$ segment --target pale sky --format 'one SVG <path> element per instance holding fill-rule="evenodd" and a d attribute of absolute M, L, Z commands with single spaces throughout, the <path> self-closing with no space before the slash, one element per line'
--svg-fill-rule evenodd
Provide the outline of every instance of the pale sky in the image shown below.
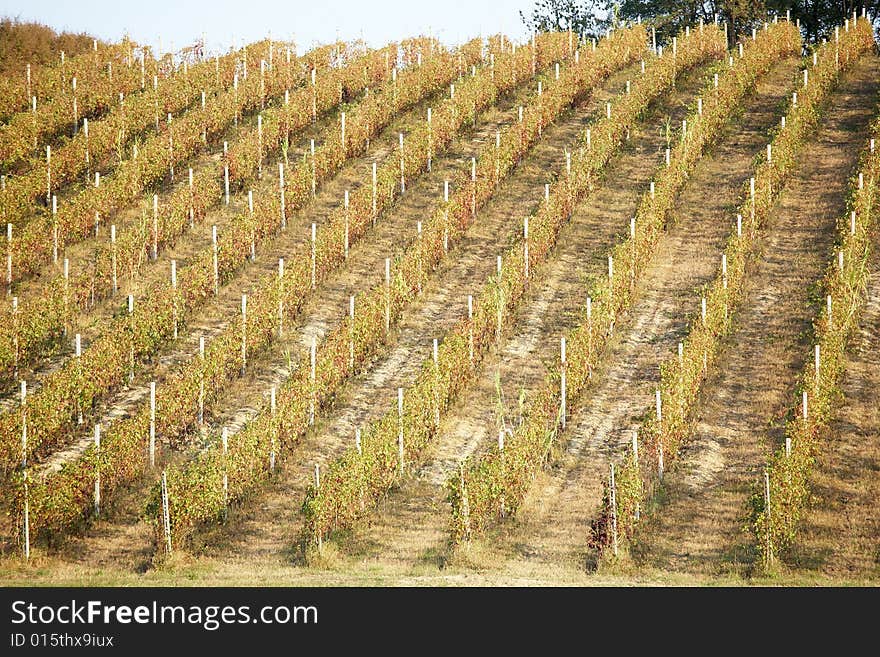
<path fill-rule="evenodd" d="M 341 39 L 363 38 L 370 46 L 379 46 L 390 41 L 430 32 L 447 44 L 459 43 L 472 37 L 501 31 L 519 42 L 528 38 L 518 11 L 530 12 L 536 0 L 444 0 L 429 2 L 394 0 L 164 0 L 0 0 L 0 15 L 42 22 L 57 30 L 84 31 L 106 40 L 118 40 L 127 33 L 136 41 L 158 47 L 160 40 L 164 52 L 190 45 L 204 33 L 209 51 L 228 49 L 234 40 L 237 46 L 269 35 L 278 40 L 295 40 L 300 53 L 313 45 Z"/>

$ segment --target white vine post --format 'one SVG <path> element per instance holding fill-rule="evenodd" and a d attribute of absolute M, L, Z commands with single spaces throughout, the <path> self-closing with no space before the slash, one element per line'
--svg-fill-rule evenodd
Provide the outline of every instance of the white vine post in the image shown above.
<path fill-rule="evenodd" d="M 473 364 L 474 358 L 474 344 L 473 321 L 472 323 L 473 315 L 473 295 L 468 295 L 467 303 L 468 311 L 469 333 L 468 342 L 469 340 L 469 358 L 471 363 Z"/>
<path fill-rule="evenodd" d="M 427 127 L 428 133 L 427 156 L 427 172 L 430 173 L 432 169 L 432 145 L 433 141 L 432 122 L 432 108 L 427 108 Z"/>
<path fill-rule="evenodd" d="M 205 364 L 205 340 L 204 335 L 201 335 L 199 339 L 200 376 L 199 404 L 198 421 L 200 426 L 204 426 L 205 383 L 204 378 Z"/>
<path fill-rule="evenodd" d="M 149 436 L 149 453 L 150 467 L 155 468 L 156 425 L 156 382 L 152 381 L 150 384 L 150 413 Z"/>
<path fill-rule="evenodd" d="M 113 295 L 115 296 L 119 291 L 119 279 L 117 275 L 116 264 L 116 224 L 112 224 L 110 227 L 110 268 L 112 269 L 113 283 Z"/>
<path fill-rule="evenodd" d="M 530 272 L 529 271 L 529 233 L 528 229 L 529 225 L 529 218 L 525 216 L 523 227 L 523 238 L 524 260 L 524 272 L 526 280 L 528 280 Z"/>
<path fill-rule="evenodd" d="M 309 424 L 314 426 L 317 402 L 316 401 L 317 394 L 316 385 L 316 337 L 312 336 L 310 348 L 310 386 L 311 390 L 309 416 Z"/>
<path fill-rule="evenodd" d="M 178 320 L 177 287 L 177 274 L 176 259 L 170 260 L 171 274 L 172 301 L 173 321 L 173 339 L 178 340 Z"/>
<path fill-rule="evenodd" d="M 225 204 L 228 206 L 230 203 L 230 193 L 229 170 L 228 163 L 224 163 L 224 180 L 225 200 Z"/>
<path fill-rule="evenodd" d="M 94 445 L 97 456 L 94 489 L 94 510 L 95 516 L 100 516 L 101 494 L 101 481 L 100 460 L 101 438 L 101 428 L 100 424 L 96 424 L 94 430 Z"/>
<path fill-rule="evenodd" d="M 399 425 L 398 446 L 399 468 L 399 473 L 402 478 L 404 472 L 404 435 L 403 412 L 403 389 L 401 386 L 398 390 L 398 409 Z"/>
<path fill-rule="evenodd" d="M 163 470 L 162 475 L 161 488 L 162 494 L 163 520 L 166 548 L 168 554 L 172 553 L 172 545 L 171 528 L 169 508 L 169 499 L 167 479 L 167 474 L 165 470 Z"/>

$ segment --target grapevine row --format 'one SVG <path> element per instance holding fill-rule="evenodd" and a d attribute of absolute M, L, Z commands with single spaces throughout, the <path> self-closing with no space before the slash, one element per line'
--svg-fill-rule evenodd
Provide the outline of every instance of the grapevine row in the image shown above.
<path fill-rule="evenodd" d="M 166 118 L 169 113 L 176 116 L 205 95 L 205 102 L 232 85 L 240 59 L 245 49 L 234 53 L 197 64 L 187 71 L 160 79 L 154 77 L 151 91 L 126 98 L 101 120 L 90 122 L 85 119 L 81 129 L 72 139 L 57 147 L 32 158 L 23 174 L 11 178 L 0 193 L 0 218 L 5 223 L 13 223 L 16 230 L 20 230 L 24 219 L 35 212 L 34 202 L 41 198 L 50 198 L 53 191 L 85 174 L 85 185 L 91 184 L 93 170 L 97 172 L 115 158 L 121 163 L 127 143 L 153 128 L 158 133 L 167 127 Z M 330 46 L 306 57 L 321 68 L 329 65 Z M 300 75 L 291 75 L 292 66 L 278 66 L 275 70 L 288 75 L 288 85 L 295 84 Z M 250 49 L 262 57 L 269 49 L 268 43 L 251 44 Z"/>
<path fill-rule="evenodd" d="M 223 199 L 223 168 L 219 170 L 209 167 L 195 174 L 190 185 L 180 187 L 173 192 L 169 200 L 156 208 L 155 230 L 146 235 L 136 230 L 117 233 L 115 242 L 98 246 L 88 267 L 65 277 L 63 272 L 56 273 L 39 291 L 35 298 L 19 299 L 17 309 L 10 305 L 5 309 L 8 320 L 0 330 L 0 371 L 9 373 L 38 354 L 53 338 L 61 335 L 72 309 L 85 309 L 97 301 L 114 293 L 114 260 L 117 287 L 122 276 L 118 272 L 131 272 L 160 248 L 170 244 Z M 371 78 L 385 79 L 393 75 L 385 67 L 383 55 L 396 50 L 396 44 L 354 60 L 336 73 L 321 77 L 316 85 L 296 91 L 281 108 L 270 108 L 262 113 L 272 118 L 282 115 L 284 137 L 303 128 L 320 112 L 330 111 L 339 100 L 339 76 L 351 77 L 346 88 L 350 94 L 359 91 L 357 80 L 364 78 L 363 71 L 373 69 Z M 257 174 L 259 161 L 251 161 L 249 171 L 240 166 L 237 178 L 244 180 Z M 232 143 L 230 154 L 239 150 L 239 140 Z M 247 135 L 258 132 L 254 129 L 243 134 L 242 140 L 247 143 Z"/>
<path fill-rule="evenodd" d="M 102 75 L 107 72 L 103 62 L 111 61 L 126 65 L 134 58 L 134 50 L 141 47 L 125 38 L 121 43 L 102 46 L 100 52 L 95 42 L 93 52 L 84 52 L 73 57 L 61 56 L 54 64 L 42 65 L 25 64 L 18 74 L 0 77 L 0 121 L 6 121 L 17 112 L 31 110 L 32 96 L 36 95 L 42 101 L 52 100 L 57 94 L 65 92 L 72 76 L 76 76 L 84 80 L 90 80 L 91 76 Z M 151 75 L 158 62 L 145 58 L 145 65 L 149 62 Z"/>
<path fill-rule="evenodd" d="M 218 94 L 210 105 L 196 108 L 169 122 L 166 133 L 147 138 L 135 156 L 123 162 L 97 187 L 86 188 L 73 202 L 61 206 L 49 216 L 34 217 L 7 246 L 13 262 L 13 282 L 35 273 L 43 263 L 59 260 L 66 245 L 86 238 L 94 229 L 95 216 L 106 217 L 125 204 L 128 200 L 169 175 L 174 179 L 174 168 L 202 150 L 206 141 L 212 141 L 239 117 L 262 107 L 268 99 L 284 95 L 286 78 L 253 75 L 239 82 L 238 87 Z M 310 110 L 313 92 L 320 112 L 332 107 L 387 74 L 385 54 L 386 49 L 370 52 L 363 65 L 368 69 L 347 67 L 331 68 L 319 83 L 300 89 L 298 94 L 308 96 Z M 296 117 L 306 125 L 313 118 L 311 110 L 306 116 Z M 396 45 L 387 47 L 396 52 Z"/>
<path fill-rule="evenodd" d="M 82 55 L 74 59 L 81 60 L 87 66 L 80 67 L 81 77 L 64 73 L 57 82 L 61 84 L 50 98 L 38 98 L 35 94 L 28 100 L 29 110 L 14 114 L 0 129 L 0 161 L 5 172 L 15 171 L 24 159 L 36 151 L 38 146 L 65 132 L 72 134 L 78 128 L 82 118 L 100 116 L 119 103 L 120 94 L 127 96 L 143 92 L 141 67 L 125 54 L 125 45 L 112 47 L 109 57 L 99 66 L 88 61 L 95 55 Z"/>
<path fill-rule="evenodd" d="M 220 284 L 250 257 L 258 242 L 271 237 L 280 227 L 282 214 L 279 197 L 256 200 L 254 213 L 237 216 L 218 241 L 216 251 L 211 247 L 195 257 L 190 265 L 179 272 L 176 287 L 164 281 L 153 286 L 128 315 L 115 318 L 107 329 L 77 358 L 69 359 L 60 369 L 46 377 L 39 391 L 28 399 L 28 455 L 33 458 L 43 454 L 63 437 L 65 431 L 75 428 L 79 410 L 88 418 L 96 403 L 121 385 L 133 365 L 153 356 L 158 348 L 173 339 L 175 315 L 180 326 L 185 324 L 187 316 L 200 306 L 218 290 Z M 364 131 L 368 135 L 383 124 L 372 115 L 349 124 L 350 141 L 342 148 L 336 125 L 328 129 L 320 152 L 323 161 L 333 165 L 327 167 L 327 177 L 338 169 L 351 153 L 361 149 Z M 7 469 L 17 462 L 22 448 L 14 436 L 21 436 L 22 412 L 8 412 L 0 417 L 0 465 Z M 285 212 L 302 206 L 311 196 L 311 163 L 303 162 L 287 179 L 288 186 L 285 196 Z M 414 103 L 446 82 L 442 79 L 433 86 L 420 83 L 420 69 L 413 69 L 408 75 L 402 76 L 396 88 L 401 104 Z M 391 102 L 383 105 L 384 121 L 390 120 Z M 429 64 L 422 72 L 433 74 L 439 73 Z M 215 189 L 209 192 L 211 198 L 220 195 Z M 301 193 L 308 179 L 308 193 Z M 217 279 L 213 276 L 216 255 Z"/>
<path fill-rule="evenodd" d="M 786 115 L 784 124 L 767 147 L 769 156 L 761 158 L 749 187 L 749 194 L 740 207 L 741 226 L 730 235 L 723 253 L 725 264 L 715 277 L 705 297 L 705 313 L 692 323 L 679 355 L 661 364 L 661 382 L 659 387 L 660 415 L 653 408 L 637 434 L 644 446 L 637 464 L 632 454 L 617 467 L 614 496 L 606 482 L 602 506 L 593 523 L 591 543 L 602 552 L 614 546 L 615 533 L 618 545 L 626 545 L 636 525 L 637 510 L 643 506 L 647 482 L 655 476 L 656 466 L 662 461 L 664 469 L 675 460 L 681 445 L 691 431 L 691 418 L 703 384 L 719 358 L 723 340 L 732 328 L 731 317 L 741 299 L 746 281 L 746 266 L 756 255 L 761 235 L 775 201 L 798 162 L 798 156 L 818 123 L 821 107 L 839 80 L 840 74 L 873 45 L 870 28 L 863 22 L 843 34 L 840 41 L 823 45 L 817 53 L 816 65 L 808 70 L 809 84 L 799 90 Z"/>
<path fill-rule="evenodd" d="M 157 402 L 157 431 L 166 438 L 174 438 L 193 424 L 200 395 L 206 404 L 211 403 L 226 379 L 241 366 L 239 338 L 241 334 L 241 321 L 212 342 L 203 361 L 189 364 L 166 386 Z M 480 108 L 493 101 L 499 91 L 511 88 L 530 74 L 533 53 L 522 49 L 518 56 L 501 55 L 495 60 L 493 69 L 480 71 L 477 76 L 462 83 L 452 99 L 445 101 L 437 113 L 432 132 L 436 147 L 441 150 L 464 124 L 467 116 L 466 108 Z M 279 303 L 283 299 L 284 314 L 296 313 L 312 290 L 309 256 L 304 253 L 301 258 L 293 258 L 294 267 L 285 271 L 283 278 L 264 281 L 248 308 L 248 341 L 256 350 L 273 339 L 277 331 Z M 99 455 L 105 486 L 130 479 L 132 467 L 137 472 L 144 467 L 144 460 L 132 455 L 143 455 L 149 424 L 145 412 L 140 412 L 134 418 L 115 425 Z M 50 517 L 35 514 L 42 526 L 60 526 L 89 508 L 89 503 L 77 506 L 49 504 L 40 500 L 40 496 L 54 496 L 59 491 L 77 491 L 81 496 L 88 487 L 88 474 L 95 465 L 96 454 L 87 452 L 79 462 L 70 464 L 38 491 L 31 490 L 31 497 L 39 509 L 55 509 Z M 346 217 L 345 212 L 338 212 L 329 222 L 316 246 L 317 261 L 322 263 L 316 270 L 316 283 L 323 280 L 344 261 L 340 249 Z M 351 238 L 356 239 L 367 232 L 377 217 L 373 212 L 371 193 L 355 192 L 347 215 Z M 409 135 L 405 155 L 409 176 L 424 168 L 428 129 L 418 128 Z M 376 212 L 382 211 L 394 201 L 394 191 L 400 172 L 396 162 L 382 167 L 379 177 L 382 195 L 376 198 Z M 542 62 L 562 52 L 560 38 L 539 37 L 535 60 Z M 402 94 L 407 87 L 401 86 L 397 91 Z"/>
<path fill-rule="evenodd" d="M 814 323 L 814 358 L 807 360 L 800 378 L 798 403 L 791 408 L 791 419 L 786 427 L 786 439 L 766 465 L 767 479 L 761 481 L 749 503 L 749 516 L 757 550 L 762 554 L 764 567 L 769 569 L 781 553 L 793 543 L 811 494 L 810 477 L 830 422 L 842 400 L 840 382 L 845 370 L 847 347 L 866 300 L 867 281 L 870 274 L 867 264 L 878 221 L 878 204 L 880 200 L 880 150 L 875 146 L 880 135 L 880 120 L 875 120 L 872 132 L 873 150 L 867 149 L 857 176 L 852 179 L 848 211 L 838 222 L 838 259 L 828 267 L 821 284 L 826 303 Z"/>
<path fill-rule="evenodd" d="M 320 544 L 332 529 L 351 527 L 405 473 L 405 464 L 419 463 L 439 428 L 438 418 L 477 375 L 479 362 L 498 338 L 500 325 L 510 321 L 540 275 L 538 269 L 550 256 L 557 237 L 575 207 L 592 191 L 601 172 L 626 138 L 628 130 L 650 103 L 672 84 L 679 73 L 724 52 L 723 33 L 715 26 L 702 27 L 682 39 L 673 53 L 651 61 L 642 77 L 608 110 L 612 117 L 599 120 L 591 129 L 590 145 L 571 154 L 571 170 L 554 183 L 535 214 L 527 218 L 523 241 L 511 247 L 503 257 L 501 269 L 473 299 L 473 314 L 448 331 L 438 349 L 437 357 L 425 362 L 414 384 L 399 396 L 397 404 L 364 429 L 359 446 L 332 462 L 318 485 L 310 485 L 303 504 L 305 517 L 304 540 Z"/>
<path fill-rule="evenodd" d="M 219 516 L 230 499 L 242 498 L 265 478 L 273 452 L 289 449 L 308 430 L 311 417 L 328 404 L 343 384 L 388 341 L 388 331 L 418 294 L 431 270 L 435 269 L 474 220 L 478 208 L 485 204 L 540 136 L 542 128 L 614 70 L 634 60 L 644 48 L 644 30 L 624 30 L 598 46 L 595 53 L 578 51 L 575 64 L 561 71 L 559 80 L 545 80 L 546 90 L 532 97 L 524 108 L 522 121 L 500 132 L 496 143 L 485 146 L 469 171 L 462 171 L 453 182 L 451 197 L 436 208 L 415 241 L 388 271 L 388 280 L 357 296 L 355 318 L 348 317 L 329 333 L 315 354 L 315 381 L 311 381 L 311 360 L 305 358 L 279 393 L 277 413 L 268 408 L 235 436 L 225 455 L 218 443 L 194 462 L 168 472 L 170 496 L 174 499 L 172 517 L 174 542 L 181 545 L 196 526 Z M 224 500 L 221 487 L 211 490 L 210 482 L 214 482 L 218 463 L 234 472 Z M 523 69 L 529 70 L 525 59 Z"/>

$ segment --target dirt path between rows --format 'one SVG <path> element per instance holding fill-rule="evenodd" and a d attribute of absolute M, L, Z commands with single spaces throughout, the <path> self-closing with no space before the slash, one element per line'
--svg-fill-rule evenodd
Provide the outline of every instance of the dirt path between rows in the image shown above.
<path fill-rule="evenodd" d="M 880 390 L 880 244 L 875 240 L 869 266 L 872 273 L 869 280 L 867 302 L 861 321 L 852 341 L 842 384 L 843 405 L 822 445 L 811 484 L 815 500 L 805 517 L 799 536 L 787 561 L 799 569 L 816 570 L 830 577 L 861 577 L 876 583 L 880 577 L 880 408 L 877 403 L 877 395 Z"/>
<path fill-rule="evenodd" d="M 876 106 L 876 94 L 880 81 L 880 58 L 868 55 L 854 67 L 831 97 L 831 103 L 815 139 L 805 146 L 795 171 L 766 230 L 762 257 L 751 269 L 739 313 L 734 318 L 735 329 L 724 347 L 720 372 L 707 382 L 692 438 L 686 445 L 677 466 L 666 479 L 666 501 L 637 535 L 636 560 L 647 567 L 713 574 L 724 572 L 746 573 L 754 557 L 744 520 L 746 501 L 770 452 L 783 439 L 784 417 L 794 398 L 795 379 L 810 349 L 810 325 L 816 310 L 813 288 L 830 256 L 836 218 L 843 212 L 847 180 L 867 135 L 866 125 Z"/>

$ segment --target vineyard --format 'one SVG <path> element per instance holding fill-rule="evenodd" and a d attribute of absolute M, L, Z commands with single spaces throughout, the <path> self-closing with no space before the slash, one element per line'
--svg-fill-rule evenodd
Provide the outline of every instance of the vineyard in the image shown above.
<path fill-rule="evenodd" d="M 856 11 L 817 45 L 805 43 L 795 20 L 775 15 L 734 39 L 723 21 L 692 23 L 666 41 L 645 21 L 621 24 L 592 40 L 565 31 L 539 33 L 520 43 L 500 34 L 452 45 L 421 35 L 374 48 L 361 41 L 341 41 L 304 50 L 271 38 L 221 53 L 160 57 L 129 39 L 0 78 L 0 240 L 5 294 L 0 309 L 0 582 L 10 584 L 318 584 L 363 585 L 879 583 L 880 559 L 880 58 L 870 17 Z"/>

